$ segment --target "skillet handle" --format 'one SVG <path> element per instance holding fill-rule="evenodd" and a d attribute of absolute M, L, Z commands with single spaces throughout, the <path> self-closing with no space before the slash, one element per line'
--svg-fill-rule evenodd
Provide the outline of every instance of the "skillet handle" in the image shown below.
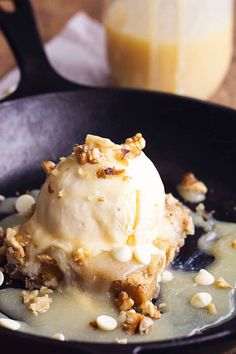
<path fill-rule="evenodd" d="M 0 26 L 13 52 L 19 66 L 21 77 L 20 82 L 15 92 L 11 95 L 5 98 L 4 101 L 38 94 L 54 92 L 84 89 L 86 86 L 76 84 L 63 78 L 53 69 L 48 60 L 43 47 L 37 28 L 33 12 L 29 0 L 13 0 L 15 7 L 15 11 L 12 13 L 5 12 L 0 6 Z"/>

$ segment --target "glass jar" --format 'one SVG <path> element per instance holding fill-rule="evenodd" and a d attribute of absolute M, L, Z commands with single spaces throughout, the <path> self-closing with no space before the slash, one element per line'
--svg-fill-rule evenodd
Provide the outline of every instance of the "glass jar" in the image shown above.
<path fill-rule="evenodd" d="M 212 95 L 217 89 L 223 80 L 228 70 L 232 55 L 233 43 L 233 0 L 113 0 L 108 2 L 104 20 L 107 36 L 107 50 L 114 84 L 118 86 L 151 89 L 185 95 L 205 99 Z"/>

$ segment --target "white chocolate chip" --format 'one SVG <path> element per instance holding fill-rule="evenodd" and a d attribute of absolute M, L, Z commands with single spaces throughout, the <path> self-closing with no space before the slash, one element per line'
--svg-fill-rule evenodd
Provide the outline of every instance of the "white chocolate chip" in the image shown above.
<path fill-rule="evenodd" d="M 113 317 L 106 315 L 101 315 L 97 317 L 96 322 L 99 328 L 105 331 L 110 331 L 114 330 L 117 326 L 117 321 Z"/>
<path fill-rule="evenodd" d="M 128 342 L 127 338 L 120 338 L 122 339 L 116 338 L 116 343 L 121 344 L 127 344 Z"/>
<path fill-rule="evenodd" d="M 4 275 L 2 271 L 0 271 L 0 285 L 1 287 L 4 281 Z"/>
<path fill-rule="evenodd" d="M 26 214 L 34 203 L 35 203 L 35 200 L 31 195 L 27 194 L 23 194 L 16 199 L 15 204 L 15 208 L 18 213 L 22 214 Z"/>
<path fill-rule="evenodd" d="M 0 196 L 0 202 L 4 201 L 5 200 L 5 196 L 1 195 Z"/>
<path fill-rule="evenodd" d="M 208 293 L 204 292 L 200 292 L 193 295 L 190 301 L 191 305 L 195 308 L 204 308 L 208 306 L 212 301 L 212 296 Z"/>
<path fill-rule="evenodd" d="M 112 256 L 113 254 L 114 259 L 120 262 L 127 262 L 131 260 L 132 258 L 132 252 L 130 247 L 126 245 L 125 246 L 117 248 L 115 248 L 112 252 Z"/>
<path fill-rule="evenodd" d="M 136 248 L 134 252 L 135 257 L 137 261 L 145 265 L 149 265 L 151 261 L 151 258 L 150 247 L 147 247 L 143 245 L 144 246 L 136 246 Z"/>
<path fill-rule="evenodd" d="M 11 319 L 5 318 L 0 318 L 0 327 L 2 327 L 12 330 L 18 330 L 21 326 L 21 324 L 17 321 Z"/>
<path fill-rule="evenodd" d="M 206 270 L 205 269 L 201 269 L 194 279 L 195 282 L 199 285 L 212 285 L 214 283 L 215 279 L 215 277 L 210 273 Z"/>
<path fill-rule="evenodd" d="M 172 281 L 174 277 L 172 273 L 170 271 L 166 270 L 165 270 L 162 275 L 161 281 L 164 283 L 166 283 Z"/>
<path fill-rule="evenodd" d="M 60 341 L 65 341 L 65 336 L 61 333 L 57 333 L 53 335 L 52 338 Z"/>

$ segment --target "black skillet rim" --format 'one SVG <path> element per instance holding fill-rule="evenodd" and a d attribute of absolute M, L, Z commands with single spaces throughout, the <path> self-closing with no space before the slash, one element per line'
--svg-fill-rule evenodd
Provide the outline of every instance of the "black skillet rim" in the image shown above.
<path fill-rule="evenodd" d="M 18 331 L 14 332 L 8 329 L 0 328 L 0 332 L 8 333 L 16 338 L 23 339 L 31 339 L 37 342 L 44 344 L 48 343 L 63 346 L 66 348 L 85 349 L 87 347 L 91 349 L 107 349 L 110 347 L 120 348 L 120 352 L 122 352 L 122 348 L 137 353 L 141 349 L 151 350 L 154 349 L 166 349 L 176 347 L 187 347 L 196 344 L 203 344 L 210 343 L 213 341 L 219 340 L 236 339 L 236 327 L 229 330 L 217 331 L 218 326 L 216 324 L 212 329 L 211 333 L 207 333 L 195 334 L 191 336 L 175 338 L 167 340 L 144 342 L 127 343 L 126 345 L 121 345 L 117 343 L 85 342 L 87 341 L 74 341 L 70 340 L 62 342 L 51 338 L 28 333 Z M 191 97 L 179 96 L 169 93 L 150 91 L 137 89 L 123 88 L 114 89 L 105 87 L 100 88 L 94 87 L 89 87 L 83 91 L 101 91 L 105 92 L 114 91 L 118 93 L 128 93 L 130 94 L 138 92 L 140 94 L 158 95 L 165 98 L 169 97 L 172 99 L 195 104 L 199 104 L 206 107 L 212 107 L 215 109 L 227 112 L 235 115 L 236 120 L 236 110 L 229 107 L 218 104 L 205 101 Z M 20 98 L 0 103 L 0 106 L 7 106 L 12 103 L 30 99 L 33 97 L 28 95 L 28 97 Z M 68 94 L 75 93 L 77 90 L 70 90 L 66 92 L 62 90 L 56 93 L 58 94 Z M 44 94 L 34 95 L 34 98 L 43 96 L 54 95 L 55 93 L 46 93 Z M 231 318 L 223 323 L 227 323 Z"/>

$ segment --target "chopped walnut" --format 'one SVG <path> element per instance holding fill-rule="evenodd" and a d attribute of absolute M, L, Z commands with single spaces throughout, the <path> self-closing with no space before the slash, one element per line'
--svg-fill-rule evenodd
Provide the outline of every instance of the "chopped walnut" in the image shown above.
<path fill-rule="evenodd" d="M 121 291 L 115 300 L 114 303 L 117 309 L 121 311 L 127 311 L 131 309 L 133 307 L 134 303 L 133 299 L 125 292 Z"/>
<path fill-rule="evenodd" d="M 97 178 L 104 178 L 104 179 L 108 177 L 106 176 L 114 176 L 123 174 L 125 171 L 124 169 L 120 169 L 118 170 L 114 168 L 116 167 L 111 168 L 109 167 L 105 169 L 99 169 L 96 174 L 97 176 Z"/>
<path fill-rule="evenodd" d="M 236 239 L 232 241 L 231 246 L 233 249 L 236 249 Z"/>
<path fill-rule="evenodd" d="M 143 138 L 141 133 L 137 133 L 136 135 L 130 138 L 128 138 L 125 140 L 125 144 L 122 144 L 122 148 L 120 152 L 120 153 L 117 154 L 117 159 L 122 162 L 122 161 L 125 162 L 127 161 L 127 158 L 134 158 L 140 155 L 146 144 L 145 139 Z"/>
<path fill-rule="evenodd" d="M 51 161 L 43 161 L 41 165 L 42 165 L 43 169 L 47 176 L 51 174 L 49 173 L 51 173 L 54 168 L 55 170 L 56 164 Z"/>
<path fill-rule="evenodd" d="M 53 299 L 49 298 L 48 294 L 43 295 L 45 296 L 36 297 L 34 301 L 30 303 L 29 304 L 28 309 L 32 311 L 32 313 L 36 316 L 38 316 L 38 314 L 44 313 L 48 311 L 50 307 L 52 300 Z"/>
<path fill-rule="evenodd" d="M 150 317 L 146 317 L 146 315 L 141 321 L 139 325 L 139 333 L 142 335 L 147 335 L 152 327 L 154 322 L 153 321 Z"/>
<path fill-rule="evenodd" d="M 18 234 L 18 229 L 8 228 L 6 234 L 5 241 L 5 245 L 7 249 L 6 253 L 10 255 L 18 264 L 23 265 L 25 264 L 25 253 L 24 248 L 28 243 L 29 235 L 28 237 Z"/>
<path fill-rule="evenodd" d="M 189 172 L 185 174 L 184 174 L 183 178 L 180 184 L 182 188 L 184 188 L 186 191 L 199 194 L 206 194 L 207 192 L 207 188 L 205 184 L 201 181 L 196 178 L 193 173 Z"/>
<path fill-rule="evenodd" d="M 53 290 L 45 286 L 41 286 L 41 287 L 39 291 L 39 292 L 41 295 L 45 295 L 48 294 L 48 295 L 53 293 Z"/>
<path fill-rule="evenodd" d="M 97 164 L 98 163 L 100 158 L 101 158 L 101 152 L 99 148 L 93 147 L 91 148 L 86 145 L 76 145 L 73 150 L 78 162 L 82 165 L 86 163 L 95 164 Z"/>
<path fill-rule="evenodd" d="M 216 279 L 214 283 L 214 284 L 217 288 L 228 289 L 233 289 L 233 285 L 232 287 L 223 277 L 219 277 L 221 278 Z"/>
<path fill-rule="evenodd" d="M 90 255 L 88 251 L 83 248 L 80 248 L 78 249 L 72 253 L 73 260 L 80 266 L 84 266 L 86 262 L 87 262 L 90 257 Z"/>
<path fill-rule="evenodd" d="M 31 291 L 22 291 L 21 295 L 22 297 L 22 301 L 24 304 L 28 304 L 35 301 L 36 297 L 38 296 L 39 292 L 38 290 L 35 290 Z"/>
<path fill-rule="evenodd" d="M 123 323 L 122 324 L 122 329 L 130 335 L 133 335 L 139 331 L 139 326 L 141 321 L 144 317 L 144 316 L 136 312 L 131 310 L 132 311 L 127 311 L 125 314 L 125 319 Z"/>
<path fill-rule="evenodd" d="M 145 305 L 141 307 L 141 310 L 143 315 L 147 315 L 154 319 L 159 319 L 161 318 L 161 314 L 157 307 L 158 306 L 156 306 L 150 301 L 148 301 Z"/>
<path fill-rule="evenodd" d="M 130 138 L 128 138 L 125 140 L 125 144 L 130 145 L 134 145 L 140 149 L 141 150 L 145 148 L 146 143 L 144 138 L 143 138 L 141 133 L 137 133 L 136 135 Z"/>
<path fill-rule="evenodd" d="M 207 308 L 207 313 L 210 315 L 217 314 L 217 312 L 216 307 L 214 303 L 210 303 L 206 308 Z"/>
<path fill-rule="evenodd" d="M 47 311 L 49 309 L 49 305 L 52 301 L 53 300 L 48 297 L 48 295 L 53 293 L 53 290 L 48 288 L 44 286 L 43 286 L 39 289 L 41 290 L 26 291 L 22 291 L 21 295 L 22 297 L 22 302 L 25 304 L 29 304 L 28 308 L 37 316 L 36 312 L 42 313 Z M 40 298 L 39 295 L 43 295 Z M 44 296 L 46 298 L 43 300 Z M 46 302 L 47 303 L 49 304 L 47 306 Z M 36 305 L 36 306 L 33 305 L 37 304 Z"/>

